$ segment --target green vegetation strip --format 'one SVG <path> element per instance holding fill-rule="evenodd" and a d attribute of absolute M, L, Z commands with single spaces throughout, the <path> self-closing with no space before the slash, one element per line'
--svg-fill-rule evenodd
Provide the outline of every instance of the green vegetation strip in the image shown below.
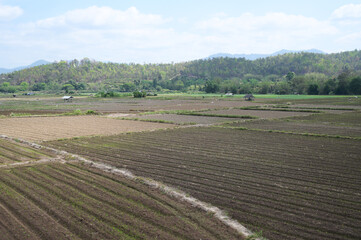
<path fill-rule="evenodd" d="M 274 107 L 272 108 L 265 108 L 256 106 L 254 107 L 245 107 L 235 108 L 233 109 L 250 110 L 268 111 L 277 111 L 294 112 L 302 112 L 319 113 L 323 113 L 322 111 L 316 110 L 312 110 L 305 108 L 307 109 L 297 109 L 279 108 Z"/>
<path fill-rule="evenodd" d="M 150 119 L 134 118 L 126 117 L 122 117 L 120 118 L 115 118 L 117 119 L 126 120 L 141 121 L 148 122 L 163 123 L 174 124 L 178 124 L 172 121 L 157 119 Z"/>
<path fill-rule="evenodd" d="M 277 108 L 288 109 L 290 108 L 295 109 L 308 109 L 325 110 L 339 110 L 350 111 L 354 111 L 358 109 L 353 108 L 331 107 L 301 107 L 291 106 L 293 107 L 280 105 L 274 105 L 276 106 L 272 106 L 270 107 L 275 108 L 279 109 Z"/>
<path fill-rule="evenodd" d="M 235 115 L 219 114 L 201 113 L 206 111 L 210 111 L 213 109 L 204 109 L 202 110 L 192 110 L 194 111 L 186 110 L 178 110 L 162 111 L 158 111 L 150 112 L 140 113 L 140 115 L 144 115 L 163 114 L 168 114 L 187 115 L 197 116 L 214 117 L 235 118 L 250 119 L 258 119 L 258 117 L 246 115 Z"/>
<path fill-rule="evenodd" d="M 278 130 L 271 130 L 261 129 L 242 127 L 233 127 L 221 125 L 215 125 L 212 127 L 216 127 L 225 128 L 239 130 L 247 130 L 252 131 L 267 132 L 280 133 L 296 135 L 309 136 L 318 137 L 335 138 L 344 139 L 361 140 L 361 137 L 342 136 L 338 135 L 321 134 L 313 133 L 304 133 L 288 131 Z"/>
<path fill-rule="evenodd" d="M 12 113 L 11 112 L 10 117 L 46 117 L 63 116 L 71 116 L 88 115 L 99 115 L 99 113 L 93 110 L 90 110 L 82 111 L 78 109 L 71 112 L 62 113 L 58 114 L 40 114 L 22 113 Z M 4 117 L 6 117 L 5 115 Z"/>

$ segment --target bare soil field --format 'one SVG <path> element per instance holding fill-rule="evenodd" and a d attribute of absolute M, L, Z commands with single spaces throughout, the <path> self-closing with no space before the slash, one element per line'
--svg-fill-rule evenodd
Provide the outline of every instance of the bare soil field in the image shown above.
<path fill-rule="evenodd" d="M 81 136 L 102 135 L 106 135 L 117 134 L 127 132 L 131 132 L 148 131 L 157 129 L 174 127 L 174 125 L 161 123 L 141 122 L 126 120 L 119 120 L 96 116 L 73 116 L 67 117 L 64 116 L 60 117 L 32 117 L 10 118 L 6 118 L 0 119 L 0 133 L 13 137 L 33 141 L 52 140 L 62 138 L 69 138 Z"/>
<path fill-rule="evenodd" d="M 361 167 L 361 143 L 357 140 L 339 139 L 292 135 L 287 134 L 217 128 L 199 128 L 188 128 L 124 135 L 55 141 L 47 142 L 51 146 L 79 154 L 93 160 L 128 169 L 138 175 L 152 178 L 181 189 L 197 198 L 226 210 L 230 216 L 236 219 L 254 231 L 262 230 L 264 236 L 271 239 L 361 239 L 360 221 L 361 201 L 361 176 L 359 171 Z"/>
<path fill-rule="evenodd" d="M 296 121 L 271 120 L 270 120 L 254 120 L 250 121 L 235 122 L 225 125 L 232 127 L 245 127 L 251 129 L 276 130 L 289 132 L 304 133 L 325 134 L 327 135 L 342 136 L 361 137 L 361 127 L 350 127 L 334 125 L 330 125 L 319 123 Z"/>
<path fill-rule="evenodd" d="M 32 162 L 47 158 L 55 158 L 56 156 L 52 153 L 46 150 L 42 149 L 42 150 L 31 148 L 23 144 L 18 143 L 10 141 L 3 139 L 0 138 L 0 167 L 5 166 L 11 164 L 25 162 Z"/>
<path fill-rule="evenodd" d="M 171 198 L 140 183 L 121 177 L 75 163 L 49 163 L 47 164 L 12 168 L 8 170 L 0 169 L 0 238 L 9 240 L 18 239 L 166 239 L 240 239 L 240 235 L 215 219 L 210 215 L 187 204 Z"/>
<path fill-rule="evenodd" d="M 212 117 L 202 116 L 185 115 L 171 114 L 156 114 L 154 115 L 140 115 L 136 116 L 136 118 L 143 119 L 162 120 L 169 121 L 180 124 L 187 124 L 191 123 L 200 124 L 213 124 L 218 123 L 227 122 L 231 121 L 232 122 L 236 120 L 233 118 Z"/>
<path fill-rule="evenodd" d="M 355 111 L 353 112 L 348 112 L 340 114 L 333 114 L 329 113 L 323 114 L 314 114 L 307 116 L 305 116 L 290 118 L 292 120 L 314 123 L 321 123 L 327 126 L 331 125 L 348 126 L 361 127 L 361 112 L 359 111 Z"/>
<path fill-rule="evenodd" d="M 294 116 L 306 116 L 311 114 L 312 113 L 302 112 L 293 112 L 277 111 L 273 111 L 253 110 L 249 110 L 233 109 L 230 109 L 226 110 L 218 110 L 208 111 L 205 113 L 210 114 L 218 114 L 227 116 L 228 115 L 247 115 L 257 117 L 264 119 L 269 119 L 282 118 Z"/>
<path fill-rule="evenodd" d="M 238 107 L 259 105 L 258 103 L 246 101 L 242 99 L 236 99 L 208 98 L 202 99 L 198 98 L 192 99 L 171 99 L 167 100 L 147 98 L 143 99 L 125 98 L 93 98 L 75 97 L 72 102 L 64 102 L 59 95 L 59 97 L 43 98 L 32 97 L 27 99 L 23 98 L 15 99 L 8 99 L 0 98 L 0 115 L 8 115 L 12 112 L 41 113 L 55 113 L 70 112 L 77 109 L 84 110 L 93 110 L 102 113 L 129 113 L 153 111 L 164 110 L 192 110 L 215 109 L 221 109 L 227 107 Z"/>

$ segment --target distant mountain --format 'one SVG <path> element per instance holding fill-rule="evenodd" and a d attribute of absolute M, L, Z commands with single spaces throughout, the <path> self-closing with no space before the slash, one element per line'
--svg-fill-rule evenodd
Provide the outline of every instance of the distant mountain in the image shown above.
<path fill-rule="evenodd" d="M 11 72 L 20 70 L 33 67 L 43 65 L 45 65 L 50 63 L 52 63 L 45 60 L 39 60 L 27 66 L 23 66 L 10 69 L 2 68 L 0 68 L 0 74 L 5 73 L 9 73 Z"/>
<path fill-rule="evenodd" d="M 264 58 L 272 56 L 282 55 L 288 53 L 299 53 L 304 52 L 311 53 L 326 54 L 326 53 L 322 51 L 317 49 L 301 50 L 289 50 L 283 49 L 281 50 L 271 54 L 235 54 L 223 53 L 219 53 L 211 55 L 204 59 L 221 58 L 219 57 L 238 58 L 244 58 L 248 60 L 255 60 L 260 58 Z"/>

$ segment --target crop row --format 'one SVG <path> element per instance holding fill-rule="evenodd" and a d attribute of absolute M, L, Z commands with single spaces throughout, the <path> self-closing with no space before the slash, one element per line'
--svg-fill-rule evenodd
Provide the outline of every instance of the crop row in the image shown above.
<path fill-rule="evenodd" d="M 243 131 L 215 128 L 192 128 L 188 129 L 167 130 L 147 133 L 48 142 L 49 145 L 83 155 L 96 161 L 100 161 L 120 167 L 125 167 L 139 175 L 153 178 L 179 188 L 203 200 L 227 210 L 230 215 L 254 230 L 262 229 L 266 237 L 278 239 L 281 235 L 283 239 L 324 239 L 328 238 L 339 239 L 358 239 L 361 235 L 359 228 L 361 204 L 359 185 L 361 180 L 358 170 L 361 166 L 359 141 L 340 139 L 325 139 L 261 132 Z"/>
<path fill-rule="evenodd" d="M 126 179 L 77 164 L 59 164 L 54 163 L 27 167 L 21 167 L 13 168 L 9 171 L 1 171 L 0 178 L 0 215 L 4 215 L 6 221 L 21 223 L 25 233 L 34 239 L 38 238 L 53 239 L 151 239 L 199 239 L 203 238 L 210 239 L 220 239 L 220 231 L 231 239 L 237 239 L 239 235 L 207 215 L 186 205 L 148 188 L 141 184 Z M 16 229 L 14 224 L 2 229 L 0 220 L 0 229 L 2 233 L 15 237 Z M 7 211 L 11 215 L 6 216 Z"/>
<path fill-rule="evenodd" d="M 37 150 L 19 143 L 9 141 L 4 139 L 0 139 L 0 165 L 7 164 L 24 161 L 34 161 L 38 160 L 42 158 L 47 158 L 54 157 L 54 154 L 50 153 L 45 150 Z"/>

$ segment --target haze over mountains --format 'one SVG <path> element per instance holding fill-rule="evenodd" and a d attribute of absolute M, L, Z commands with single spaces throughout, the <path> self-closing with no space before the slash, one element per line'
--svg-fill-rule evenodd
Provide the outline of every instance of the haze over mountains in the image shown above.
<path fill-rule="evenodd" d="M 313 53 L 326 54 L 326 53 L 322 51 L 317 49 L 301 50 L 290 50 L 282 49 L 282 50 L 275 52 L 271 54 L 238 54 L 220 53 L 214 54 L 207 57 L 204 59 L 209 59 L 222 57 L 235 58 L 244 58 L 248 60 L 255 60 L 260 58 L 264 58 L 272 56 L 282 55 L 288 53 L 297 53 L 304 52 Z M 11 72 L 20 70 L 37 66 L 51 63 L 51 62 L 44 60 L 39 60 L 27 66 L 22 66 L 14 68 L 9 69 L 7 68 L 0 68 L 0 74 L 5 73 L 9 73 Z"/>
<path fill-rule="evenodd" d="M 272 56 L 282 55 L 288 53 L 297 53 L 304 52 L 313 53 L 326 54 L 326 53 L 322 51 L 317 49 L 301 50 L 290 50 L 282 49 L 282 50 L 275 52 L 271 54 L 235 54 L 223 53 L 219 53 L 211 55 L 205 59 L 217 58 L 220 57 L 239 58 L 244 58 L 248 60 L 255 60 L 260 58 L 264 58 Z"/>
<path fill-rule="evenodd" d="M 11 72 L 20 70 L 33 67 L 41 65 L 43 65 L 51 63 L 51 62 L 44 60 L 39 60 L 31 64 L 26 66 L 22 66 L 10 69 L 4 68 L 0 68 L 0 74 L 5 73 L 9 73 Z"/>

